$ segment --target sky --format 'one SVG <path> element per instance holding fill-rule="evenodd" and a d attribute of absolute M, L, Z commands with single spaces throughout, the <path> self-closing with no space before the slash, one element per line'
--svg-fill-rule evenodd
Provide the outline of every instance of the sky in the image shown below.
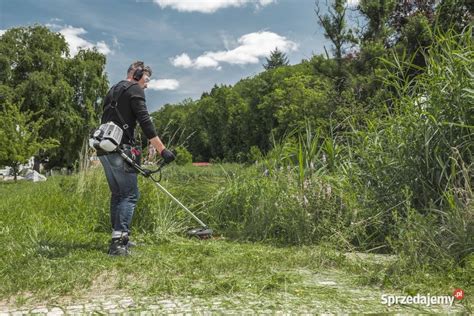
<path fill-rule="evenodd" d="M 133 61 L 142 60 L 153 69 L 152 79 L 146 92 L 147 103 L 150 113 L 168 103 L 176 104 L 188 98 L 198 99 L 203 92 L 210 91 L 215 84 L 233 85 L 241 79 L 254 76 L 263 71 L 263 65 L 270 52 L 276 48 L 286 53 L 291 64 L 297 64 L 315 54 L 324 53 L 324 45 L 329 51 L 330 45 L 316 19 L 314 0 L 32 0 L 0 0 L 0 35 L 8 28 L 38 24 L 46 25 L 51 31 L 62 33 L 68 43 L 71 55 L 76 54 L 79 48 L 95 48 L 107 57 L 106 70 L 110 86 L 125 78 L 127 68 Z M 326 0 L 319 0 L 321 7 L 326 7 Z M 357 5 L 357 0 L 349 0 L 351 6 Z"/>

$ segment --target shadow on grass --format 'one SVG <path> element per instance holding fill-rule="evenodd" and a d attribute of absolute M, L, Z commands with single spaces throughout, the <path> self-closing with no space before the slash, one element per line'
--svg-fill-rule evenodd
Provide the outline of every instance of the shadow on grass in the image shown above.
<path fill-rule="evenodd" d="M 56 241 L 40 240 L 33 249 L 35 255 L 45 258 L 52 259 L 62 258 L 71 255 L 79 253 L 87 253 L 98 252 L 106 254 L 108 248 L 106 244 L 107 243 L 94 241 L 95 242 L 82 242 L 66 241 L 62 241 L 54 240 Z"/>

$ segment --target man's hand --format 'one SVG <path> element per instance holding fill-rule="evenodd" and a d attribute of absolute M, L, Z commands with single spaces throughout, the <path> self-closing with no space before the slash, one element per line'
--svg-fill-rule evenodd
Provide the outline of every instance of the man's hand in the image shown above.
<path fill-rule="evenodd" d="M 176 159 L 176 157 L 174 153 L 169 150 L 165 148 L 161 151 L 161 155 L 164 160 L 165 163 L 170 163 Z"/>

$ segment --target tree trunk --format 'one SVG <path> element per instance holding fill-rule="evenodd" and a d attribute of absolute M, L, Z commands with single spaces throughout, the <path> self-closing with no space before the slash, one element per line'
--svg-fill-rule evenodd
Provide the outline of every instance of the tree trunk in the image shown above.
<path fill-rule="evenodd" d="M 12 168 L 14 179 L 15 183 L 17 181 L 18 169 L 18 165 L 13 165 Z"/>
<path fill-rule="evenodd" d="M 34 159 L 33 170 L 39 173 L 40 173 L 40 164 L 41 162 L 39 158 L 40 157 L 34 156 Z"/>

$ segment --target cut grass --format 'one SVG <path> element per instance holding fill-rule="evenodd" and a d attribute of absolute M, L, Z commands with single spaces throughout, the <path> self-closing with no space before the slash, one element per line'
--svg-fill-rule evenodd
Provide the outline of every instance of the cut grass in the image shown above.
<path fill-rule="evenodd" d="M 77 247 L 66 245 L 49 247 L 50 251 L 64 246 L 62 257 L 49 257 L 36 254 L 17 268 L 8 271 L 9 278 L 1 277 L 4 285 L 2 296 L 12 294 L 10 301 L 18 305 L 33 306 L 37 304 L 55 306 L 66 306 L 72 302 L 88 301 L 98 297 L 117 295 L 124 297 L 131 297 L 138 302 L 144 298 L 155 297 L 174 299 L 193 298 L 211 304 L 219 301 L 225 310 L 241 309 L 246 306 L 253 310 L 322 311 L 341 312 L 346 311 L 371 312 L 396 311 L 400 310 L 409 311 L 411 307 L 394 306 L 391 310 L 380 304 L 381 289 L 370 286 L 356 286 L 358 274 L 345 272 L 341 267 L 352 264 L 345 256 L 326 248 L 313 246 L 295 247 L 277 247 L 269 245 L 218 240 L 200 241 L 177 238 L 172 242 L 146 244 L 137 248 L 131 257 L 110 257 L 93 242 Z M 420 307 L 420 311 L 439 312 L 443 310 Z M 458 306 L 454 309 L 461 312 L 464 307 Z M 399 293 L 388 289 L 388 293 Z"/>
<path fill-rule="evenodd" d="M 110 236 L 108 220 L 108 188 L 100 169 L 76 176 L 50 178 L 45 183 L 0 183 L 0 212 L 2 214 L 0 236 L 0 298 L 20 305 L 46 301 L 51 303 L 116 293 L 136 297 L 193 297 L 206 299 L 240 297 L 266 302 L 263 307 L 281 309 L 286 298 L 294 301 L 292 309 L 300 303 L 310 305 L 317 301 L 326 302 L 327 307 L 336 296 L 341 310 L 355 310 L 357 295 L 372 296 L 373 308 L 364 309 L 373 312 L 379 305 L 380 285 L 391 286 L 382 276 L 390 270 L 391 261 L 349 259 L 343 254 L 326 245 L 284 247 L 261 243 L 240 243 L 223 238 L 205 241 L 183 239 L 177 232 L 192 223 L 187 216 L 165 198 L 150 181 L 140 178 L 142 197 L 135 216 L 133 239 L 143 245 L 136 248 L 130 257 L 110 257 L 106 253 Z M 241 167 L 231 166 L 232 172 L 218 166 L 205 169 L 191 167 L 169 168 L 162 183 L 194 210 L 205 210 L 206 203 Z M 428 287 L 442 282 L 419 283 L 420 293 L 447 294 L 452 284 L 445 284 L 434 289 Z M 329 283 L 320 282 L 322 276 L 328 274 Z M 364 284 L 362 288 L 355 283 Z"/>

